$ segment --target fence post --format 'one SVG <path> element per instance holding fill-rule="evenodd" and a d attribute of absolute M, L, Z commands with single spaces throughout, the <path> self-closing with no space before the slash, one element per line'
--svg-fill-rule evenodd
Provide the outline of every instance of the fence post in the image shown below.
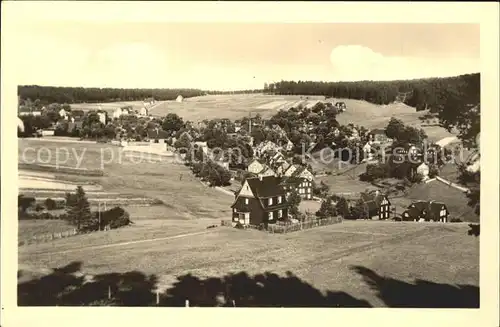
<path fill-rule="evenodd" d="M 189 301 L 187 298 L 185 301 L 185 307 L 189 307 Z"/>
<path fill-rule="evenodd" d="M 158 300 L 160 299 L 159 294 L 159 290 L 157 290 L 156 293 L 156 305 L 158 305 L 160 301 Z"/>
<path fill-rule="evenodd" d="M 111 288 L 112 287 L 108 286 L 108 300 L 111 299 Z"/>

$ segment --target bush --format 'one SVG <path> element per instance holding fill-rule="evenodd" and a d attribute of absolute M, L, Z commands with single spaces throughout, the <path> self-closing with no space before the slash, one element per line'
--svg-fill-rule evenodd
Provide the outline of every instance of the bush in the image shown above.
<path fill-rule="evenodd" d="M 453 218 L 449 221 L 452 223 L 464 222 L 460 219 L 458 218 L 457 218 Z"/>
<path fill-rule="evenodd" d="M 23 195 L 18 195 L 18 208 L 22 213 L 26 212 L 26 210 L 34 205 L 36 201 L 34 197 L 27 197 Z"/>
<path fill-rule="evenodd" d="M 57 205 L 56 201 L 50 198 L 47 198 L 44 202 L 45 208 L 50 211 L 50 210 L 54 210 L 57 209 Z"/>

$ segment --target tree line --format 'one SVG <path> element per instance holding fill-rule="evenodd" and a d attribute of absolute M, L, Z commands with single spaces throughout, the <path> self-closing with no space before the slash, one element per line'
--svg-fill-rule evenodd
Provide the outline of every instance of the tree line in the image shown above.
<path fill-rule="evenodd" d="M 382 81 L 331 82 L 303 81 L 282 81 L 264 85 L 264 93 L 283 95 L 322 95 L 326 97 L 355 99 L 362 100 L 377 104 L 388 104 L 398 100 L 416 108 L 418 110 L 428 109 L 437 112 L 445 99 L 441 96 L 445 93 L 455 93 L 460 91 L 465 85 L 469 85 L 479 89 L 480 83 L 480 74 L 476 73 L 444 78 L 431 78 L 408 80 Z"/>
<path fill-rule="evenodd" d="M 21 100 L 32 99 L 38 99 L 42 104 L 59 103 L 90 103 L 109 102 L 132 101 L 143 101 L 144 99 L 153 98 L 157 100 L 174 100 L 180 95 L 186 98 L 205 95 L 204 91 L 197 89 L 145 89 L 97 88 L 69 87 L 37 86 L 39 85 L 22 85 L 18 87 L 18 95 Z"/>

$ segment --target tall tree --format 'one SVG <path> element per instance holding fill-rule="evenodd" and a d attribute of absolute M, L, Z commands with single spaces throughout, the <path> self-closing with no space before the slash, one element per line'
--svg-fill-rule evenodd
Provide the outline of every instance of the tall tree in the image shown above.
<path fill-rule="evenodd" d="M 83 189 L 81 186 L 78 186 L 76 190 L 75 194 L 66 194 L 67 202 L 67 210 L 68 218 L 71 223 L 76 226 L 79 231 L 91 226 L 96 223 L 93 218 L 90 209 L 90 205 Z"/>

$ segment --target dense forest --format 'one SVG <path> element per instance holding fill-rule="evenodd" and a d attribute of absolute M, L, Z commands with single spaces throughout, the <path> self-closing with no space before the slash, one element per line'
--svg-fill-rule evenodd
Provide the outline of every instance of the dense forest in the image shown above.
<path fill-rule="evenodd" d="M 408 80 L 388 81 L 367 81 L 345 82 L 283 81 L 264 85 L 264 93 L 287 95 L 322 95 L 327 97 L 357 99 L 379 104 L 388 104 L 395 101 L 400 101 L 414 107 L 418 110 L 430 109 L 432 111 L 438 111 L 444 93 L 454 92 L 465 86 L 475 88 L 479 95 L 480 83 L 480 73 L 443 78 L 435 78 Z"/>
<path fill-rule="evenodd" d="M 30 99 L 32 100 L 39 99 L 41 104 L 60 103 L 91 103 L 129 101 L 141 101 L 147 98 L 153 98 L 157 100 L 175 100 L 179 94 L 185 98 L 204 95 L 204 91 L 196 89 L 130 89 L 108 88 L 94 88 L 72 87 L 57 87 L 30 85 L 28 86 L 18 86 L 18 94 L 22 100 Z"/>

